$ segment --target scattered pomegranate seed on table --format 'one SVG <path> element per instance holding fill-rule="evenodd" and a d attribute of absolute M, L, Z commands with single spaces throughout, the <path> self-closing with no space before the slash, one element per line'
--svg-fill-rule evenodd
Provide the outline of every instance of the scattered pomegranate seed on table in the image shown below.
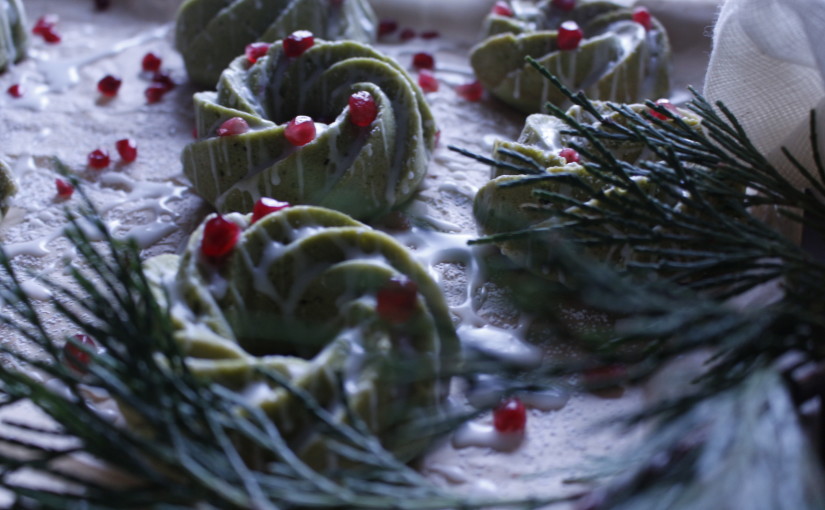
<path fill-rule="evenodd" d="M 122 79 L 113 75 L 107 75 L 98 81 L 97 88 L 101 95 L 109 98 L 116 96 L 122 84 Z"/>
<path fill-rule="evenodd" d="M 569 11 L 574 9 L 576 4 L 576 0 L 552 0 L 551 4 L 554 7 L 564 11 Z"/>
<path fill-rule="evenodd" d="M 501 433 L 509 434 L 522 433 L 525 429 L 527 416 L 526 415 L 526 409 L 523 403 L 517 398 L 510 398 L 496 407 L 493 413 L 493 423 L 495 430 Z"/>
<path fill-rule="evenodd" d="M 14 84 L 9 87 L 8 86 L 7 92 L 11 97 L 16 98 L 21 98 L 23 95 L 23 90 L 20 84 Z"/>
<path fill-rule="evenodd" d="M 416 33 L 413 29 L 409 28 L 406 28 L 401 31 L 400 35 L 400 39 L 403 41 L 408 41 L 416 37 Z"/>
<path fill-rule="evenodd" d="M 633 11 L 632 16 L 632 20 L 642 25 L 645 29 L 647 31 L 651 30 L 652 26 L 652 18 L 650 13 L 648 9 L 642 6 L 636 7 Z"/>
<path fill-rule="evenodd" d="M 300 30 L 292 33 L 283 40 L 283 48 L 285 56 L 292 58 L 299 56 L 314 45 L 314 35 L 310 32 L 306 30 Z"/>
<path fill-rule="evenodd" d="M 87 335 L 83 334 L 74 335 L 74 342 L 68 341 L 64 344 L 62 353 L 64 362 L 68 368 L 80 374 L 85 374 L 88 370 L 88 366 L 91 360 L 91 354 L 80 347 L 77 344 L 81 345 L 86 348 L 93 351 L 97 351 L 98 347 L 95 341 Z"/>
<path fill-rule="evenodd" d="M 513 17 L 514 13 L 511 7 L 504 1 L 500 0 L 494 3 L 491 13 L 500 16 L 509 17 Z"/>
<path fill-rule="evenodd" d="M 216 131 L 217 135 L 221 137 L 238 135 L 249 131 L 249 125 L 242 117 L 233 117 L 223 122 Z"/>
<path fill-rule="evenodd" d="M 435 39 L 440 37 L 440 32 L 435 30 L 428 30 L 430 31 L 421 32 L 420 37 L 425 40 L 430 40 Z"/>
<path fill-rule="evenodd" d="M 253 207 L 251 221 L 253 224 L 264 217 L 270 214 L 284 209 L 290 207 L 289 202 L 284 202 L 268 197 L 263 197 L 258 199 Z"/>
<path fill-rule="evenodd" d="M 421 88 L 424 92 L 435 92 L 439 90 L 439 83 L 436 77 L 430 70 L 426 69 L 420 69 L 418 76 L 418 83 Z"/>
<path fill-rule="evenodd" d="M 129 163 L 135 161 L 137 157 L 138 153 L 137 146 L 133 139 L 128 138 L 120 139 L 115 144 L 118 152 L 122 161 Z"/>
<path fill-rule="evenodd" d="M 369 126 L 373 122 L 377 116 L 378 110 L 377 105 L 373 97 L 369 92 L 364 91 L 360 91 L 351 95 L 348 101 L 350 112 L 350 122 L 355 125 L 361 127 Z"/>
<path fill-rule="evenodd" d="M 152 52 L 146 53 L 141 62 L 141 66 L 143 71 L 150 72 L 154 72 L 159 71 L 162 64 L 162 59 Z"/>
<path fill-rule="evenodd" d="M 74 186 L 69 182 L 61 178 L 55 179 L 55 184 L 57 192 L 58 197 L 63 199 L 67 199 L 71 197 L 74 191 Z"/>
<path fill-rule="evenodd" d="M 314 140 L 316 135 L 316 129 L 313 119 L 307 116 L 300 115 L 289 121 L 285 129 L 285 136 L 290 143 L 295 146 L 303 146 Z"/>
<path fill-rule="evenodd" d="M 430 54 L 425 52 L 419 52 L 413 55 L 412 64 L 414 68 L 419 69 L 435 69 L 435 61 L 434 56 Z"/>
<path fill-rule="evenodd" d="M 258 59 L 266 55 L 267 51 L 270 49 L 271 45 L 270 43 L 262 42 L 255 42 L 247 45 L 244 52 L 248 62 L 252 64 L 256 63 Z"/>
<path fill-rule="evenodd" d="M 206 222 L 201 243 L 201 251 L 203 255 L 215 261 L 219 261 L 231 253 L 237 243 L 241 233 L 241 227 L 233 222 L 227 220 L 220 215 L 217 215 Z"/>
<path fill-rule="evenodd" d="M 460 85 L 455 88 L 458 95 L 468 101 L 477 102 L 482 99 L 484 91 L 482 84 L 477 80 L 472 82 Z"/>
<path fill-rule="evenodd" d="M 145 89 L 144 94 L 148 103 L 152 104 L 161 101 L 167 91 L 163 86 L 153 84 Z"/>
<path fill-rule="evenodd" d="M 391 278 L 387 283 L 377 291 L 376 298 L 376 310 L 380 317 L 394 324 L 402 324 L 408 321 L 412 317 L 416 304 L 418 292 L 418 287 L 415 281 L 404 276 Z"/>
<path fill-rule="evenodd" d="M 169 73 L 165 71 L 157 71 L 153 73 L 151 80 L 153 85 L 159 85 L 167 91 L 169 91 L 175 88 L 176 84 Z"/>
<path fill-rule="evenodd" d="M 88 154 L 87 159 L 88 166 L 91 168 L 100 170 L 105 168 L 109 166 L 110 162 L 110 158 L 109 154 L 106 150 L 102 149 L 97 149 Z"/>
<path fill-rule="evenodd" d="M 378 37 L 382 37 L 393 33 L 398 30 L 398 25 L 397 21 L 393 20 L 380 20 L 378 28 Z"/>
<path fill-rule="evenodd" d="M 56 29 L 56 25 L 59 20 L 58 16 L 53 14 L 47 14 L 40 17 L 35 24 L 31 32 L 40 36 L 48 43 L 55 44 L 60 42 L 61 38 Z"/>
<path fill-rule="evenodd" d="M 578 48 L 583 36 L 583 32 L 576 22 L 572 21 L 564 21 L 558 29 L 557 44 L 558 49 L 564 51 L 574 50 Z"/>
<path fill-rule="evenodd" d="M 571 148 L 564 148 L 559 152 L 559 156 L 564 159 L 565 159 L 567 163 L 577 163 L 581 160 L 578 152 Z"/>

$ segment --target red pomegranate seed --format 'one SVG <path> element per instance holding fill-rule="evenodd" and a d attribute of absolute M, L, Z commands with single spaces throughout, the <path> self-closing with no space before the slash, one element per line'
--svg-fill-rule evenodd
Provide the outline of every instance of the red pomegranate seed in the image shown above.
<path fill-rule="evenodd" d="M 58 177 L 55 181 L 56 188 L 58 197 L 65 199 L 67 199 L 71 197 L 74 191 L 74 188 L 71 183 Z"/>
<path fill-rule="evenodd" d="M 400 35 L 400 39 L 403 41 L 408 41 L 416 37 L 416 33 L 413 29 L 409 28 L 406 28 L 401 31 Z"/>
<path fill-rule="evenodd" d="M 146 53 L 141 62 L 142 70 L 148 72 L 155 72 L 159 70 L 162 64 L 162 59 L 152 52 Z"/>
<path fill-rule="evenodd" d="M 289 202 L 283 202 L 267 197 L 261 197 L 255 204 L 253 208 L 251 220 L 253 224 L 262 218 L 270 214 L 284 209 L 290 207 Z"/>
<path fill-rule="evenodd" d="M 376 298 L 376 310 L 381 318 L 395 324 L 401 324 L 407 322 L 412 316 L 415 310 L 418 293 L 418 286 L 414 281 L 404 276 L 392 278 L 381 288 L 377 291 Z"/>
<path fill-rule="evenodd" d="M 7 88 L 7 93 L 11 96 L 15 98 L 21 98 L 23 95 L 23 91 L 22 87 L 18 84 L 14 84 Z"/>
<path fill-rule="evenodd" d="M 636 7 L 633 11 L 632 16 L 632 20 L 642 25 L 645 29 L 647 31 L 651 30 L 652 26 L 652 18 L 650 13 L 648 9 L 642 6 Z"/>
<path fill-rule="evenodd" d="M 394 20 L 381 20 L 378 27 L 378 36 L 381 37 L 388 35 L 395 32 L 398 28 L 398 23 Z"/>
<path fill-rule="evenodd" d="M 54 28 L 49 28 L 43 33 L 43 37 L 46 42 L 51 44 L 55 44 L 60 43 L 62 39 L 60 35 L 59 35 Z"/>
<path fill-rule="evenodd" d="M 91 354 L 77 345 L 81 345 L 91 351 L 98 351 L 97 345 L 92 338 L 87 335 L 79 334 L 74 336 L 74 342 L 68 341 L 64 344 L 63 351 L 63 356 L 64 362 L 68 368 L 80 374 L 85 374 L 88 370 L 88 366 L 91 360 Z"/>
<path fill-rule="evenodd" d="M 167 92 L 175 88 L 176 84 L 169 73 L 164 71 L 158 71 L 153 73 L 152 78 L 152 84 L 157 85 L 163 88 Z"/>
<path fill-rule="evenodd" d="M 510 6 L 505 1 L 499 0 L 494 5 L 491 12 L 495 15 L 507 17 L 513 17 L 514 13 Z"/>
<path fill-rule="evenodd" d="M 430 31 L 425 31 L 420 34 L 420 37 L 425 40 L 431 40 L 440 37 L 440 32 L 435 30 L 428 30 Z"/>
<path fill-rule="evenodd" d="M 307 144 L 314 140 L 316 135 L 316 129 L 313 119 L 307 116 L 300 115 L 289 121 L 285 130 L 285 136 L 290 143 L 295 146 L 302 146 Z"/>
<path fill-rule="evenodd" d="M 157 84 L 153 84 L 145 89 L 144 94 L 148 103 L 152 104 L 161 101 L 163 97 L 166 93 L 167 89 L 161 85 Z"/>
<path fill-rule="evenodd" d="M 373 97 L 369 92 L 364 91 L 360 91 L 351 95 L 349 99 L 350 117 L 350 122 L 355 125 L 361 127 L 369 126 L 373 122 L 377 116 L 378 110 L 377 105 Z"/>
<path fill-rule="evenodd" d="M 567 163 L 577 163 L 581 160 L 578 152 L 571 148 L 564 148 L 559 152 L 559 156 L 564 159 L 565 159 Z"/>
<path fill-rule="evenodd" d="M 564 51 L 573 50 L 577 49 L 583 37 L 583 32 L 576 22 L 572 21 L 567 21 L 562 23 L 558 31 L 557 44 L 558 49 Z"/>
<path fill-rule="evenodd" d="M 101 149 L 97 149 L 88 154 L 87 158 L 87 162 L 89 167 L 95 169 L 103 169 L 109 166 L 110 162 L 110 157 L 108 151 Z"/>
<path fill-rule="evenodd" d="M 676 106 L 671 103 L 668 99 L 660 99 L 654 103 L 658 106 L 662 107 L 675 114 L 678 114 L 678 110 Z M 652 109 L 649 109 L 649 113 L 654 117 L 660 120 L 670 120 L 670 118 L 664 114 Z"/>
<path fill-rule="evenodd" d="M 47 14 L 40 17 L 36 22 L 31 32 L 37 35 L 44 36 L 47 32 L 55 28 L 56 25 L 59 20 L 58 16 L 54 14 Z"/>
<path fill-rule="evenodd" d="M 620 383 L 622 379 L 626 377 L 628 372 L 627 367 L 621 364 L 609 364 L 587 369 L 582 372 L 582 381 L 586 386 L 595 387 L 615 386 Z"/>
<path fill-rule="evenodd" d="M 242 117 L 233 117 L 223 122 L 217 130 L 217 135 L 221 137 L 238 135 L 249 131 L 249 125 Z"/>
<path fill-rule="evenodd" d="M 234 223 L 225 219 L 221 216 L 217 215 L 206 222 L 203 232 L 203 236 L 201 242 L 201 251 L 203 255 L 211 259 L 220 260 L 229 255 L 237 243 L 241 233 L 241 227 Z"/>
<path fill-rule="evenodd" d="M 135 161 L 137 157 L 138 153 L 137 146 L 134 140 L 129 138 L 121 139 L 114 143 L 122 161 L 129 163 Z"/>
<path fill-rule="evenodd" d="M 481 83 L 477 80 L 472 82 L 460 85 L 456 89 L 457 94 L 468 101 L 477 102 L 481 100 L 483 96 L 484 89 Z"/>
<path fill-rule="evenodd" d="M 417 69 L 435 69 L 435 61 L 434 57 L 430 54 L 425 52 L 420 52 L 413 55 L 412 66 Z"/>
<path fill-rule="evenodd" d="M 552 0 L 551 4 L 554 7 L 564 11 L 569 11 L 575 8 L 576 2 L 575 0 Z"/>
<path fill-rule="evenodd" d="M 314 35 L 310 32 L 306 30 L 299 30 L 286 37 L 283 41 L 283 49 L 286 56 L 290 58 L 298 57 L 314 45 Z"/>
<path fill-rule="evenodd" d="M 98 81 L 97 88 L 101 95 L 108 97 L 112 97 L 116 96 L 122 83 L 122 79 L 116 76 L 112 75 L 107 75 Z"/>
<path fill-rule="evenodd" d="M 438 91 L 439 87 L 439 83 L 435 76 L 431 71 L 426 69 L 419 70 L 418 79 L 418 83 L 421 88 L 424 92 L 434 92 Z"/>
<path fill-rule="evenodd" d="M 271 43 L 261 42 L 255 42 L 248 44 L 245 48 L 245 55 L 249 63 L 252 64 L 256 63 L 259 58 L 264 57 L 271 46 Z"/>
<path fill-rule="evenodd" d="M 508 434 L 521 433 L 525 430 L 527 416 L 524 404 L 517 398 L 511 398 L 498 405 L 493 413 L 493 421 L 494 427 L 498 432 Z"/>

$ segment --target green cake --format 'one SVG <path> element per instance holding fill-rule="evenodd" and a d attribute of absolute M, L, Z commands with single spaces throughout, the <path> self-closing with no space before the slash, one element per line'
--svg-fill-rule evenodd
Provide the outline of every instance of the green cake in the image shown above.
<path fill-rule="evenodd" d="M 28 34 L 26 26 L 26 19 L 22 1 L 20 0 L 0 0 L 0 72 L 4 71 L 12 64 L 24 58 L 28 44 Z"/>
<path fill-rule="evenodd" d="M 323 39 L 371 42 L 376 38 L 377 20 L 368 0 L 185 0 L 177 15 L 175 45 L 183 57 L 186 69 L 192 82 L 203 88 L 213 88 L 222 72 L 234 58 L 243 53 L 246 45 L 255 42 L 274 42 L 297 30 L 309 30 Z"/>
<path fill-rule="evenodd" d="M 183 256 L 161 255 L 145 263 L 160 298 L 169 305 L 176 330 L 175 335 L 192 371 L 245 395 L 249 404 L 264 409 L 296 452 L 313 465 L 326 465 L 328 450 L 314 429 L 319 426 L 299 400 L 255 370 L 264 367 L 289 379 L 295 386 L 309 393 L 339 420 L 347 419 L 344 401 L 389 448 L 403 458 L 414 456 L 422 445 L 405 444 L 398 428 L 439 411 L 444 392 L 442 371 L 457 359 L 458 342 L 446 305 L 437 285 L 401 245 L 388 236 L 335 211 L 311 206 L 290 206 L 264 216 L 232 214 L 224 217 L 213 216 L 194 232 Z M 214 224 L 230 225 L 240 235 L 231 250 L 217 260 L 204 246 L 215 237 Z"/>
<path fill-rule="evenodd" d="M 368 46 L 354 42 L 330 42 L 315 40 L 314 44 L 298 56 L 285 57 L 282 41 L 275 42 L 266 54 L 251 65 L 245 56 L 235 59 L 221 76 L 216 92 L 202 92 L 194 95 L 198 140 L 186 147 L 182 156 L 184 171 L 197 193 L 221 212 L 248 212 L 259 197 L 268 196 L 292 203 L 317 205 L 339 210 L 360 220 L 369 220 L 385 213 L 409 200 L 424 176 L 435 144 L 436 127 L 432 114 L 419 87 L 397 63 Z M 314 120 L 317 136 L 305 145 L 295 147 L 288 137 L 288 123 L 298 116 L 308 116 Z M 366 126 L 356 125 L 349 103 L 353 93 L 371 97 L 376 107 L 374 119 Z M 232 118 L 241 118 L 249 127 L 248 131 L 232 136 L 218 136 L 221 126 Z"/>
<path fill-rule="evenodd" d="M 583 90 L 591 99 L 630 103 L 667 96 L 669 86 L 668 64 L 670 49 L 666 31 L 655 18 L 647 17 L 640 23 L 633 10 L 610 2 L 578 0 L 570 11 L 557 7 L 552 0 L 546 0 L 534 5 L 523 2 L 512 2 L 509 15 L 491 13 L 485 22 L 485 38 L 471 50 L 471 64 L 480 82 L 497 98 L 526 113 L 540 113 L 547 102 L 561 106 L 566 103 L 565 97 L 524 58 L 532 57 L 574 91 Z M 561 49 L 564 45 L 560 33 L 561 24 L 573 21 L 581 30 L 583 37 L 574 49 Z"/>

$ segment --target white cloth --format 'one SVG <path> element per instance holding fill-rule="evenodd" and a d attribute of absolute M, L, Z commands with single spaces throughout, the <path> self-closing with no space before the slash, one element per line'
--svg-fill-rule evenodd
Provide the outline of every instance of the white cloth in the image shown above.
<path fill-rule="evenodd" d="M 814 170 L 810 144 L 809 111 L 817 109 L 819 141 L 818 146 L 825 151 L 825 62 L 825 0 L 727 0 L 723 5 L 714 32 L 714 42 L 706 78 L 704 94 L 711 102 L 722 100 L 743 124 L 755 146 L 792 182 L 799 188 L 807 187 L 801 175 L 793 169 L 781 152 L 783 145 L 810 170 Z"/>

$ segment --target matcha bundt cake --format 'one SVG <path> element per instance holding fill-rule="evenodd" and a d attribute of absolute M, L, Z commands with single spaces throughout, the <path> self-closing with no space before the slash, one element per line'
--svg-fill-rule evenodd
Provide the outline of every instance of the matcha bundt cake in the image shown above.
<path fill-rule="evenodd" d="M 0 160 L 0 221 L 4 217 L 9 207 L 9 200 L 17 191 L 17 187 L 15 183 L 11 169 L 8 166 L 4 161 Z"/>
<path fill-rule="evenodd" d="M 419 87 L 395 61 L 360 43 L 315 41 L 310 34 L 297 33 L 273 44 L 253 65 L 247 57 L 236 58 L 222 75 L 216 92 L 202 92 L 194 95 L 198 140 L 186 147 L 182 156 L 185 175 L 190 179 L 196 192 L 221 212 L 249 212 L 258 197 L 270 196 L 294 204 L 318 205 L 335 209 L 361 220 L 370 220 L 409 200 L 423 178 L 434 146 L 436 130 L 433 117 Z"/>
<path fill-rule="evenodd" d="M 544 229 L 548 235 L 516 237 L 497 242 L 503 253 L 519 263 L 545 275 L 542 263 L 553 244 L 551 231 L 565 222 L 565 213 L 583 214 L 593 218 L 606 217 L 619 212 L 612 199 L 626 192 L 598 174 L 587 170 L 585 158 L 569 146 L 575 144 L 588 150 L 594 150 L 588 140 L 568 134 L 569 128 L 561 119 L 545 114 L 534 114 L 527 117 L 524 129 L 517 141 L 496 141 L 493 151 L 493 159 L 512 165 L 491 168 L 491 180 L 481 188 L 475 197 L 473 211 L 480 234 L 490 236 L 530 230 L 540 232 Z M 601 143 L 618 159 L 635 166 L 653 156 L 643 144 L 620 140 L 602 139 Z M 626 122 L 625 118 L 604 103 L 594 102 L 603 122 L 576 105 L 566 112 L 579 123 L 597 128 L 604 122 L 620 125 Z M 589 255 L 618 267 L 625 267 L 631 254 L 614 244 L 609 249 L 601 246 L 586 248 Z M 636 187 L 648 195 L 658 196 L 654 185 L 643 175 L 630 175 Z M 661 102 L 682 118 L 682 122 L 699 129 L 699 120 L 694 114 Z M 652 115 L 661 115 L 640 104 L 626 106 L 639 115 L 646 111 Z M 659 196 L 662 205 L 680 206 L 672 197 Z M 513 168 L 527 165 L 533 168 L 531 173 L 520 173 Z M 600 235 L 609 235 L 608 226 Z"/>
<path fill-rule="evenodd" d="M 257 371 L 261 367 L 278 373 L 298 388 L 305 390 L 339 419 L 346 420 L 345 401 L 360 419 L 393 451 L 405 459 L 417 454 L 421 444 L 408 444 L 397 434 L 400 427 L 438 412 L 445 388 L 442 370 L 457 359 L 457 337 L 439 287 L 401 245 L 388 236 L 338 212 L 313 206 L 292 206 L 262 198 L 251 215 L 214 215 L 196 230 L 182 256 L 162 255 L 145 263 L 160 299 L 168 300 L 179 343 L 192 371 L 245 395 L 249 403 L 265 410 L 296 452 L 313 465 L 323 465 L 328 454 L 321 436 L 312 431 L 320 426 L 297 398 Z"/>
<path fill-rule="evenodd" d="M 661 24 L 644 9 L 633 10 L 610 2 L 597 0 L 546 0 L 533 4 L 522 2 L 510 2 L 495 9 L 487 18 L 485 28 L 486 38 L 472 49 L 471 63 L 480 82 L 495 96 L 525 113 L 543 112 L 547 101 L 560 106 L 565 104 L 565 97 L 524 58 L 532 57 L 574 91 L 582 90 L 592 99 L 629 103 L 666 96 L 669 88 L 668 63 L 670 50 L 667 36 Z"/>
<path fill-rule="evenodd" d="M 4 71 L 12 64 L 20 60 L 25 56 L 28 43 L 28 35 L 23 5 L 21 0 L 0 0 L 0 72 Z"/>
<path fill-rule="evenodd" d="M 332 40 L 352 40 L 368 43 L 375 40 L 378 22 L 368 0 L 185 0 L 177 15 L 175 45 L 183 57 L 186 69 L 192 82 L 204 88 L 213 88 L 221 73 L 235 57 L 243 53 L 248 44 L 256 42 L 274 42 L 297 30 L 308 30 L 322 38 Z"/>

